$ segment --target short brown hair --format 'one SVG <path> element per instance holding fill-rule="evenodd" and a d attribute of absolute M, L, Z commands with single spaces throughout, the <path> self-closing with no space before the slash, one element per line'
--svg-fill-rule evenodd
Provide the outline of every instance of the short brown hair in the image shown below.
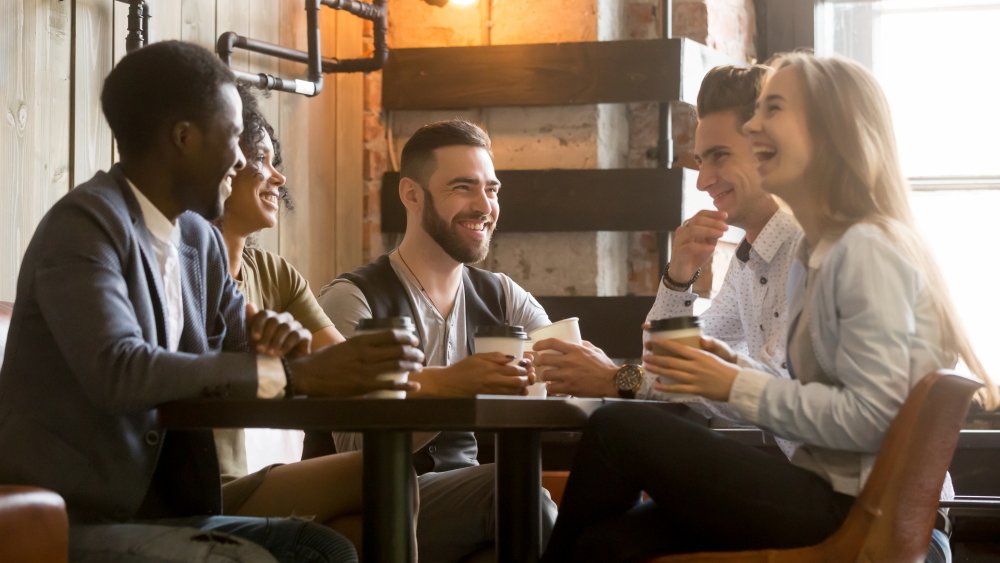
<path fill-rule="evenodd" d="M 401 177 L 410 178 L 426 188 L 426 182 L 432 173 L 435 165 L 434 149 L 451 146 L 468 146 L 484 148 L 492 158 L 491 139 L 482 128 L 468 121 L 460 119 L 452 119 L 424 125 L 407 141 L 402 151 L 400 169 Z"/>
<path fill-rule="evenodd" d="M 726 111 L 736 111 L 742 122 L 749 121 L 753 116 L 755 105 L 764 81 L 771 71 L 770 67 L 758 64 L 747 67 L 740 67 L 730 65 L 715 67 L 706 74 L 701 84 L 697 100 L 697 111 L 699 119 L 711 114 Z"/>

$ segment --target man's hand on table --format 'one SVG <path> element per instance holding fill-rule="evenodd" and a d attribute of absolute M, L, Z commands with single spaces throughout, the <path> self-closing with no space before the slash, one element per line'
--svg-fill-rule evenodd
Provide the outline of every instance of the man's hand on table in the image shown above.
<path fill-rule="evenodd" d="M 424 357 L 417 340 L 411 333 L 397 330 L 357 336 L 339 344 L 325 347 L 313 354 L 291 360 L 289 364 L 297 391 L 309 396 L 352 396 L 385 389 L 412 392 L 419 390 L 420 385 L 412 381 L 401 383 L 375 380 L 376 376 L 388 373 L 409 372 L 416 373 L 421 370 Z"/>
<path fill-rule="evenodd" d="M 247 326 L 250 345 L 257 353 L 277 357 L 286 356 L 290 358 L 307 355 L 310 351 L 312 338 L 311 333 L 306 329 L 288 313 L 279 313 L 269 310 L 259 310 L 252 304 L 247 302 L 246 309 Z"/>
<path fill-rule="evenodd" d="M 617 389 L 614 384 L 614 377 L 619 368 L 601 349 L 586 341 L 581 345 L 567 342 L 557 339 L 545 339 L 535 343 L 535 363 L 540 379 L 548 382 L 548 392 L 552 394 L 565 394 L 584 397 L 618 396 Z M 538 353 L 543 351 L 552 351 L 558 353 Z"/>
<path fill-rule="evenodd" d="M 513 358 L 498 352 L 471 355 L 460 361 L 447 367 L 424 369 L 419 375 L 423 395 L 446 397 L 469 397 L 479 394 L 496 394 L 519 395 L 526 394 L 527 386 L 535 382 L 535 370 L 530 360 L 524 359 L 516 365 L 507 365 Z"/>

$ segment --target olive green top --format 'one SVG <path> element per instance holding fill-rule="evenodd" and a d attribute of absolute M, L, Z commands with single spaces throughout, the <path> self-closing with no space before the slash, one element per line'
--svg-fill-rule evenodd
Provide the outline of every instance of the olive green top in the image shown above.
<path fill-rule="evenodd" d="M 311 333 L 334 325 L 317 302 L 306 279 L 283 257 L 258 248 L 245 247 L 242 254 L 243 259 L 239 278 L 236 283 L 248 302 L 253 304 L 259 309 L 267 309 L 277 312 L 288 312 Z M 244 433 L 242 429 L 216 429 L 214 434 L 222 481 L 226 483 L 248 474 Z"/>

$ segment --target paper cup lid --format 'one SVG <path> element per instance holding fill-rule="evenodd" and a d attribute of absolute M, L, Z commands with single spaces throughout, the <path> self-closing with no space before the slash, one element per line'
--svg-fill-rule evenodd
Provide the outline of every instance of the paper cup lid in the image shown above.
<path fill-rule="evenodd" d="M 654 332 L 678 330 L 697 328 L 701 329 L 701 320 L 696 316 L 682 316 L 673 318 L 659 319 L 650 321 L 650 325 L 649 332 Z"/>
<path fill-rule="evenodd" d="M 475 332 L 475 337 L 489 337 L 516 338 L 522 340 L 527 340 L 528 336 L 522 325 L 485 325 L 483 326 L 477 326 Z"/>
<path fill-rule="evenodd" d="M 414 330 L 415 326 L 412 320 L 409 316 L 400 316 L 396 317 L 372 318 L 360 319 L 355 328 L 360 331 L 383 330 L 400 329 L 410 331 Z"/>

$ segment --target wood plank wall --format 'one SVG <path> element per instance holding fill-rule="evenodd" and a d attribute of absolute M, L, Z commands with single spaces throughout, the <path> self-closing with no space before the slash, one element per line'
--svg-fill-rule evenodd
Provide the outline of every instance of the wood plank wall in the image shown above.
<path fill-rule="evenodd" d="M 0 124 L 0 167 L 5 179 L 0 185 L 0 299 L 11 300 L 14 294 L 16 278 L 14 274 L 35 227 L 53 201 L 65 193 L 69 186 L 70 139 L 67 132 L 69 121 L 71 11 L 69 4 L 51 0 L 6 0 L 0 6 L 0 102 L 3 114 Z"/>
<path fill-rule="evenodd" d="M 112 137 L 100 109 L 99 97 L 103 78 L 125 53 L 127 5 L 113 0 L 5 0 L 0 6 L 0 102 L 4 113 L 0 126 L 0 168 L 8 179 L 0 185 L 0 300 L 14 300 L 18 266 L 35 226 L 51 205 L 72 187 L 111 165 L 116 158 Z M 283 144 L 286 173 L 297 210 L 282 216 L 279 228 L 263 233 L 258 242 L 267 249 L 282 253 L 305 274 L 315 289 L 337 275 L 362 263 L 362 77 L 326 75 L 322 94 L 314 98 L 276 93 L 260 101 Z M 302 3 L 292 0 L 151 0 L 150 41 L 181 38 L 214 50 L 216 37 L 226 31 L 305 49 L 305 15 Z M 362 21 L 325 8 L 320 11 L 323 55 L 344 58 L 360 56 L 362 49 Z M 239 51 L 233 57 L 234 66 L 242 70 L 305 77 L 305 66 Z"/>

